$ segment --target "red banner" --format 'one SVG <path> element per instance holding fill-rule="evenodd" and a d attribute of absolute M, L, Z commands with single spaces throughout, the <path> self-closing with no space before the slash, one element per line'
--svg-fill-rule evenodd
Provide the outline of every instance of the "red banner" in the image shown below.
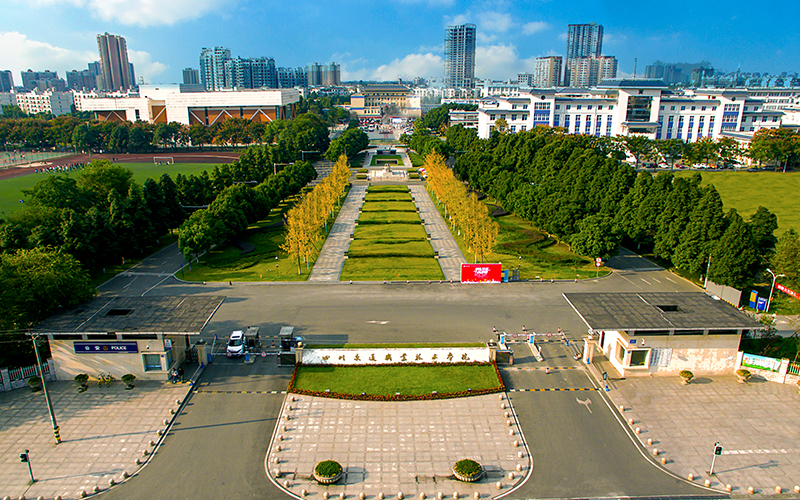
<path fill-rule="evenodd" d="M 499 263 L 494 263 L 492 264 L 462 264 L 461 271 L 461 283 L 500 283 L 501 279 L 502 265 Z"/>
<path fill-rule="evenodd" d="M 776 284 L 776 288 L 781 291 L 799 300 L 800 300 L 800 294 L 780 284 Z"/>

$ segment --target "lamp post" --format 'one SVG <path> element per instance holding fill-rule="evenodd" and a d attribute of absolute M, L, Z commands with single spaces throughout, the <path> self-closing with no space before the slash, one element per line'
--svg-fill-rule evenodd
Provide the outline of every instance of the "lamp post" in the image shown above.
<path fill-rule="evenodd" d="M 49 413 L 55 439 L 57 444 L 61 444 L 60 428 L 58 425 L 51 401 L 48 392 L 42 367 L 41 359 L 36 341 L 36 337 L 31 333 L 31 337 L 33 344 L 36 358 L 45 398 Z"/>
<path fill-rule="evenodd" d="M 766 270 L 773 276 L 773 279 L 772 284 L 770 289 L 770 293 L 766 309 L 766 311 L 764 312 L 768 313 L 770 308 L 772 298 L 777 277 L 783 277 L 786 275 L 784 274 L 778 274 L 776 275 L 771 269 L 767 268 Z"/>

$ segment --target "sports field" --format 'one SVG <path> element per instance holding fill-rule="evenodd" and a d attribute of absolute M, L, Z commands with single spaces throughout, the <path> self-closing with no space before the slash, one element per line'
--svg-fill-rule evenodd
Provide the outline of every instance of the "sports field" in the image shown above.
<path fill-rule="evenodd" d="M 0 219 L 21 209 L 23 205 L 19 200 L 24 199 L 23 190 L 30 189 L 38 182 L 48 176 L 63 175 L 75 177 L 79 171 L 75 170 L 61 173 L 34 173 L 0 180 Z M 171 165 L 155 165 L 151 163 L 119 163 L 123 166 L 132 170 L 134 174 L 133 178 L 141 186 L 147 178 L 159 179 L 163 173 L 167 173 L 174 178 L 179 173 L 184 175 L 197 174 L 203 171 L 212 169 L 214 165 L 206 163 L 175 163 Z"/>
<path fill-rule="evenodd" d="M 775 233 L 777 237 L 790 227 L 800 230 L 800 199 L 797 195 L 800 191 L 800 173 L 724 171 L 722 172 L 702 172 L 702 185 L 713 184 L 721 196 L 725 211 L 734 207 L 745 220 L 749 220 L 750 216 L 757 210 L 758 206 L 763 206 L 778 216 L 778 228 Z M 675 174 L 680 177 L 688 177 L 693 175 L 697 172 L 681 171 Z"/>

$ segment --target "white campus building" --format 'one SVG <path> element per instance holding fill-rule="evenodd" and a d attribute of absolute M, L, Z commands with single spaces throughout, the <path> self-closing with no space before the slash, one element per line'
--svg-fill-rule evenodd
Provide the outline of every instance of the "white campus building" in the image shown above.
<path fill-rule="evenodd" d="M 228 118 L 240 118 L 258 122 L 269 122 L 276 119 L 294 118 L 295 114 L 295 105 L 299 100 L 299 92 L 295 89 L 258 89 L 211 91 L 197 91 L 197 86 L 171 85 L 141 85 L 137 94 L 121 96 L 107 96 L 94 93 L 76 93 L 75 102 L 77 110 L 94 112 L 99 121 L 146 121 L 152 123 L 164 123 L 177 122 L 185 125 L 202 124 L 208 126 Z"/>
<path fill-rule="evenodd" d="M 73 94 L 70 92 L 63 92 L 51 90 L 40 91 L 35 89 L 29 92 L 16 94 L 15 99 L 16 105 L 24 112 L 30 115 L 41 113 L 50 113 L 55 116 L 58 116 L 71 113 L 73 102 Z"/>
<path fill-rule="evenodd" d="M 610 80 L 591 88 L 532 89 L 510 96 L 493 96 L 482 99 L 478 113 L 478 136 L 488 138 L 498 119 L 504 119 L 511 133 L 529 130 L 538 125 L 564 128 L 570 133 L 600 136 L 625 136 L 633 134 L 645 135 L 651 139 L 663 139 L 678 138 L 690 143 L 705 137 L 718 138 L 726 134 L 750 135 L 763 128 L 778 128 L 792 105 L 800 100 L 800 88 L 788 89 L 699 89 L 680 92 L 672 90 L 659 80 Z"/>

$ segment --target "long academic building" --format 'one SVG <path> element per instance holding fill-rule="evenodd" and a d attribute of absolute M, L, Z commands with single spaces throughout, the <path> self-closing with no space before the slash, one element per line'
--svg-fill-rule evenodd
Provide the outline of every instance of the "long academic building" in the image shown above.
<path fill-rule="evenodd" d="M 301 97 L 297 89 L 267 89 L 227 90 L 206 92 L 196 85 L 172 85 L 140 85 L 138 93 L 120 94 L 75 93 L 75 105 L 77 110 L 93 112 L 99 122 L 118 121 L 144 121 L 152 123 L 165 123 L 176 122 L 186 125 L 200 124 L 209 126 L 229 118 L 238 118 L 264 123 L 279 119 L 295 118 L 296 112 L 295 106 Z"/>
<path fill-rule="evenodd" d="M 595 87 L 587 88 L 526 89 L 509 96 L 492 96 L 482 99 L 478 111 L 478 136 L 487 139 L 499 120 L 504 120 L 510 133 L 529 130 L 538 125 L 565 128 L 569 133 L 608 136 L 644 135 L 652 139 L 681 139 L 687 142 L 694 142 L 705 137 L 716 139 L 725 136 L 746 140 L 760 129 L 790 126 L 800 109 L 800 88 L 764 89 L 699 89 L 682 91 L 672 90 L 660 80 L 607 80 Z"/>

